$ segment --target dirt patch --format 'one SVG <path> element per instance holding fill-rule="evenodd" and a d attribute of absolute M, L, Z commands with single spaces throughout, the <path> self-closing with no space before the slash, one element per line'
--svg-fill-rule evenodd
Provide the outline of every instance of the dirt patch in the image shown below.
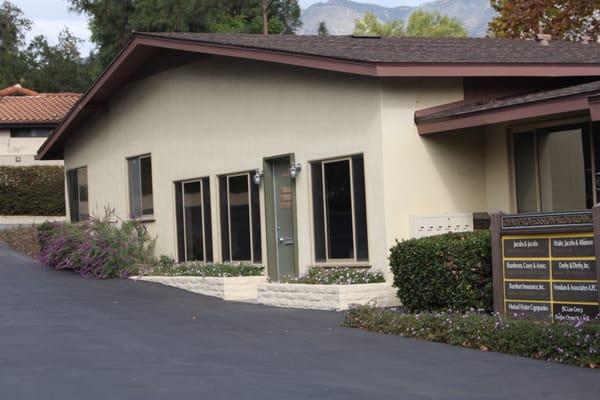
<path fill-rule="evenodd" d="M 10 228 L 0 231 L 0 241 L 6 244 L 11 248 L 30 257 L 35 258 L 39 255 L 40 248 L 37 231 L 37 228 L 33 226 L 18 226 L 20 227 Z"/>

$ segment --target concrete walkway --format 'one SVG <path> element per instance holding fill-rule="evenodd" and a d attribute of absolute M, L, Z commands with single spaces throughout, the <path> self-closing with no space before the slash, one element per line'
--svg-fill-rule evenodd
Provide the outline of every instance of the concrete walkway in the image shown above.
<path fill-rule="evenodd" d="M 477 399 L 598 399 L 600 395 L 600 371 L 566 366 L 341 328 L 342 315 L 338 313 L 271 308 L 257 305 L 227 302 L 154 284 L 127 280 L 100 281 L 80 278 L 75 274 L 49 270 L 0 246 L 0 397 L 11 400 L 178 399 L 454 399 L 458 400 Z"/>

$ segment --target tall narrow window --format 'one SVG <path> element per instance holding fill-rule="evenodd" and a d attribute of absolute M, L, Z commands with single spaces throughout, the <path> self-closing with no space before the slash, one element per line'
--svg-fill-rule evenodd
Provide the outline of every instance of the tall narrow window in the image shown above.
<path fill-rule="evenodd" d="M 579 125 L 537 130 L 513 135 L 513 147 L 517 207 L 519 212 L 546 211 L 559 211 L 587 209 L 591 208 L 597 199 L 597 186 L 594 174 L 597 168 L 591 161 L 596 159 L 595 144 L 591 131 L 588 125 Z"/>
<path fill-rule="evenodd" d="M 151 156 L 149 155 L 128 158 L 129 201 L 130 205 L 130 213 L 133 218 L 151 217 L 154 213 L 153 204 L 152 171 Z"/>
<path fill-rule="evenodd" d="M 515 177 L 516 181 L 517 201 L 518 212 L 529 212 L 536 211 L 538 207 L 536 164 L 535 137 L 533 132 L 527 132 L 513 135 L 514 149 Z"/>
<path fill-rule="evenodd" d="M 312 163 L 313 214 L 314 224 L 315 256 L 317 262 L 322 262 L 334 260 L 368 261 L 368 244 L 364 171 L 364 164 L 362 155 L 340 159 L 323 161 Z"/>
<path fill-rule="evenodd" d="M 176 182 L 177 222 L 179 257 L 180 261 L 201 261 L 208 262 L 213 260 L 212 253 L 211 211 L 210 204 L 210 190 L 208 177 L 197 180 L 181 182 Z"/>
<path fill-rule="evenodd" d="M 83 167 L 84 168 L 72 169 L 67 171 L 67 185 L 69 204 L 70 218 L 71 222 L 76 222 L 83 221 L 89 218 L 88 190 L 87 175 L 87 168 Z"/>
<path fill-rule="evenodd" d="M 252 183 L 249 173 L 240 174 L 220 177 L 220 186 L 222 245 L 222 255 L 224 261 L 238 261 L 261 262 L 261 245 L 260 214 L 258 196 L 258 186 Z"/>

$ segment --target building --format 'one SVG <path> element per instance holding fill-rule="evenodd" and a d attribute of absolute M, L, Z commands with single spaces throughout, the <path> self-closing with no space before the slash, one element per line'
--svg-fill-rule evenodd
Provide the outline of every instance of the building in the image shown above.
<path fill-rule="evenodd" d="M 0 165 L 25 166 L 29 165 L 52 164 L 62 165 L 62 160 L 44 161 L 36 161 L 35 156 L 38 149 L 68 111 L 76 102 L 80 95 L 73 93 L 38 93 L 17 84 L 0 90 Z"/>
<path fill-rule="evenodd" d="M 37 156 L 43 160 L 64 160 L 68 173 L 68 203 L 73 222 L 90 213 L 101 214 L 105 206 L 115 207 L 118 214 L 141 219 L 157 239 L 157 252 L 182 260 L 262 262 L 272 278 L 305 272 L 310 265 L 367 265 L 387 271 L 388 250 L 397 240 L 440 232 L 473 229 L 485 213 L 587 208 L 596 201 L 596 153 L 600 140 L 594 141 L 594 120 L 600 117 L 596 99 L 600 91 L 600 43 L 514 40 L 276 36 L 167 33 L 137 33 L 42 146 Z"/>

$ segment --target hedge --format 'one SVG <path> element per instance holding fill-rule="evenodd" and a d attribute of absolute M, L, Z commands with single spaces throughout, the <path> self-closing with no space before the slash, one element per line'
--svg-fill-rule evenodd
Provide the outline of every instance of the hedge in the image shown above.
<path fill-rule="evenodd" d="M 394 278 L 394 285 L 398 290 L 398 295 L 407 310 L 414 312 L 452 309 L 458 311 L 463 311 L 471 308 L 492 311 L 492 289 L 491 246 L 489 230 L 472 232 L 434 236 L 398 242 L 391 250 L 390 263 Z"/>
<path fill-rule="evenodd" d="M 443 312 L 408 314 L 362 306 L 347 312 L 344 325 L 371 331 L 449 344 L 531 358 L 592 368 L 600 368 L 600 319 L 589 322 L 578 321 L 576 325 L 563 322 L 539 321 L 523 319 L 509 319 L 498 314 Z"/>
<path fill-rule="evenodd" d="M 0 215 L 26 215 L 59 216 L 65 215 L 64 170 L 62 166 L 28 166 L 24 167 L 4 166 L 0 168 Z"/>

